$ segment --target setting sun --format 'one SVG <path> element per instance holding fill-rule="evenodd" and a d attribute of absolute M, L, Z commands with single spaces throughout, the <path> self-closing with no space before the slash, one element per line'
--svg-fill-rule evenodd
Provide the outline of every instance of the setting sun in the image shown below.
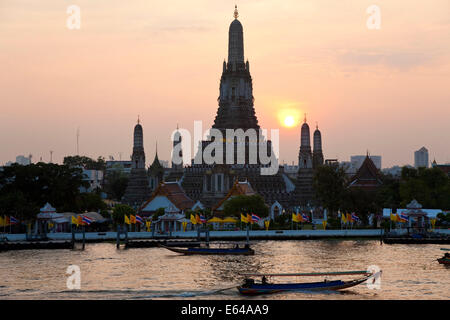
<path fill-rule="evenodd" d="M 294 126 L 296 122 L 293 116 L 289 115 L 291 116 L 286 116 L 284 120 L 284 125 L 287 127 L 292 127 Z"/>

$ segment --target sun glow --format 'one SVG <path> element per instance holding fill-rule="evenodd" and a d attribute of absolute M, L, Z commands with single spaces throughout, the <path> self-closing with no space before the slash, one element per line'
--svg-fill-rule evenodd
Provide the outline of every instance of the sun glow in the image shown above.
<path fill-rule="evenodd" d="M 293 127 L 296 123 L 296 122 L 293 116 L 289 115 L 290 116 L 286 116 L 284 120 L 284 125 L 287 127 Z"/>
<path fill-rule="evenodd" d="M 298 125 L 300 118 L 300 110 L 295 108 L 290 108 L 286 109 L 283 109 L 279 110 L 278 114 L 278 118 L 281 125 L 287 128 L 292 128 Z"/>

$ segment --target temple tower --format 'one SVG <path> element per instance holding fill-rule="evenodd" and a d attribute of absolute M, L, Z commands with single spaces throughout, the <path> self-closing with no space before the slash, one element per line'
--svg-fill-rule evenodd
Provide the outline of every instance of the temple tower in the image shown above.
<path fill-rule="evenodd" d="M 318 128 L 318 125 L 316 125 L 316 129 L 314 133 L 314 137 L 313 139 L 314 143 L 313 154 L 313 167 L 314 169 L 324 164 L 324 159 L 322 149 L 322 144 L 321 133 Z"/>
<path fill-rule="evenodd" d="M 134 129 L 134 137 L 133 152 L 131 157 L 132 165 L 129 180 L 122 202 L 123 202 L 133 207 L 138 208 L 149 197 L 150 193 L 148 186 L 149 184 L 145 167 L 145 155 L 143 143 L 143 130 L 138 117 L 138 122 Z"/>
<path fill-rule="evenodd" d="M 306 121 L 306 114 L 305 117 L 304 123 L 301 128 L 301 144 L 299 154 L 299 168 L 308 169 L 312 168 L 313 167 L 312 162 L 312 157 L 310 139 L 310 131 L 309 126 Z"/>

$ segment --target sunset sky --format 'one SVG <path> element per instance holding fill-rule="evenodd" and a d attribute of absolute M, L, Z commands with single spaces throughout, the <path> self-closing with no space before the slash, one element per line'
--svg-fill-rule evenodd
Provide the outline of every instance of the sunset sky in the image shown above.
<path fill-rule="evenodd" d="M 312 133 L 317 122 L 321 131 L 325 157 L 348 161 L 351 155 L 370 153 L 383 156 L 383 167 L 413 163 L 413 152 L 424 146 L 430 151 L 430 162 L 435 158 L 438 163 L 450 162 L 450 0 L 390 0 L 262 0 L 230 1 L 208 0 L 132 1 L 110 0 L 0 0 L 0 165 L 20 155 L 33 154 L 33 161 L 49 161 L 51 149 L 54 162 L 62 162 L 64 156 L 76 154 L 76 131 L 80 130 L 80 154 L 96 158 L 100 156 L 128 159 L 131 154 L 133 129 L 139 114 L 143 127 L 147 165 L 153 161 L 156 140 L 160 159 L 169 160 L 171 148 L 170 134 L 178 125 L 192 131 L 194 120 L 202 120 L 204 131 L 213 124 L 218 106 L 219 85 L 223 60 L 227 58 L 228 31 L 236 2 L 244 31 L 245 58 L 249 60 L 254 92 L 256 113 L 261 127 L 268 129 L 280 128 L 280 161 L 297 164 L 300 141 L 300 126 L 305 112 Z M 381 29 L 369 30 L 365 24 L 370 15 L 365 11 L 373 3 L 381 8 Z M 81 30 L 67 29 L 67 8 L 72 4 L 81 8 Z M 286 114 L 300 118 L 300 123 L 289 128 L 282 125 Z"/>

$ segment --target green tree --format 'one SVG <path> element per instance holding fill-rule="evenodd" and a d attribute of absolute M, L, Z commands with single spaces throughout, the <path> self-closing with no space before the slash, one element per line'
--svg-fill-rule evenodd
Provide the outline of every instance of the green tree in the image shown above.
<path fill-rule="evenodd" d="M 125 193 L 128 183 L 129 179 L 127 175 L 124 173 L 120 171 L 115 171 L 116 170 L 113 171 L 107 175 L 104 187 L 105 191 L 108 195 L 109 197 L 118 201 L 120 201 Z"/>
<path fill-rule="evenodd" d="M 118 204 L 120 205 L 117 205 L 113 208 L 112 217 L 114 223 L 117 224 L 123 224 L 125 215 L 129 216 L 130 215 L 134 215 L 136 214 L 135 210 L 131 207 L 127 205 L 123 204 Z"/>
<path fill-rule="evenodd" d="M 104 158 L 100 156 L 99 156 L 96 161 L 91 158 L 85 156 L 81 156 L 75 155 L 77 156 L 66 156 L 63 161 L 63 164 L 72 167 L 80 167 L 89 170 L 105 170 L 106 168 L 106 162 Z"/>
<path fill-rule="evenodd" d="M 153 220 L 156 220 L 161 216 L 165 214 L 165 208 L 161 207 L 162 208 L 158 208 L 153 215 Z"/>
<path fill-rule="evenodd" d="M 82 170 L 79 168 L 72 168 L 66 165 L 61 165 L 49 163 L 40 163 L 23 166 L 16 164 L 8 167 L 4 167 L 0 174 L 0 208 L 6 212 L 14 212 L 24 219 L 34 219 L 39 209 L 47 202 L 51 203 L 58 211 L 72 211 L 77 210 L 77 199 L 79 196 L 81 187 L 88 187 L 88 183 L 83 180 Z"/>
<path fill-rule="evenodd" d="M 317 168 L 314 175 L 313 184 L 316 202 L 324 208 L 326 208 L 330 215 L 335 216 L 342 204 L 343 199 L 346 195 L 347 191 L 346 185 L 347 185 L 345 169 L 336 165 L 325 165 Z"/>
<path fill-rule="evenodd" d="M 245 195 L 239 195 L 234 197 L 233 197 L 225 202 L 224 207 L 224 214 L 227 216 L 233 216 L 240 217 L 240 213 L 254 213 L 262 218 L 268 216 L 269 212 L 269 208 L 265 205 L 264 200 L 261 196 L 257 195 L 253 195 L 249 196 Z"/>

